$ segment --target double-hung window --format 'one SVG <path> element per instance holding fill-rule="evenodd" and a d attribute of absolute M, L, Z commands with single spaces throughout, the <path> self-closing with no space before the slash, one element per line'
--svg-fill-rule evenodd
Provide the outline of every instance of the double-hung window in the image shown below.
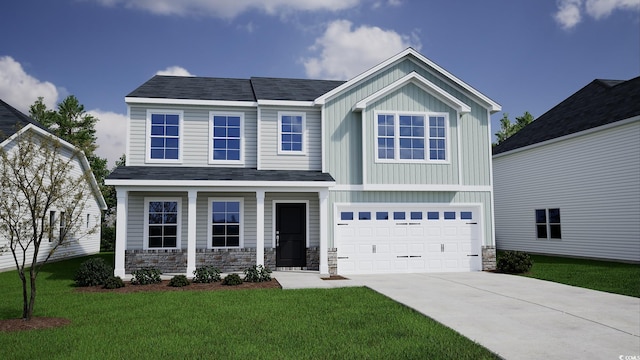
<path fill-rule="evenodd" d="M 243 145 L 244 141 L 243 136 L 243 131 L 244 113 L 226 113 L 210 112 L 210 148 L 209 163 L 242 164 L 244 160 L 244 156 Z"/>
<path fill-rule="evenodd" d="M 147 162 L 179 162 L 182 158 L 181 138 L 183 113 L 181 111 L 149 110 L 147 113 Z"/>
<path fill-rule="evenodd" d="M 209 220 L 209 248 L 219 248 L 242 247 L 243 241 L 243 200 L 230 198 L 209 198 L 210 207 Z"/>
<path fill-rule="evenodd" d="M 296 113 L 278 112 L 278 154 L 305 154 L 305 113 Z"/>
<path fill-rule="evenodd" d="M 550 208 L 548 209 L 535 209 L 536 230 L 537 238 L 540 239 L 561 239 L 560 208 Z"/>
<path fill-rule="evenodd" d="M 405 162 L 412 162 L 416 161 L 429 162 L 447 161 L 447 138 L 448 114 L 442 113 L 431 114 L 423 113 L 376 113 L 376 125 L 375 129 L 376 143 L 376 160 L 384 162 L 390 161 Z"/>
<path fill-rule="evenodd" d="M 177 198 L 157 199 L 151 199 L 145 198 L 145 225 L 144 229 L 145 249 L 172 249 L 179 248 L 180 244 L 180 211 L 181 199 Z"/>

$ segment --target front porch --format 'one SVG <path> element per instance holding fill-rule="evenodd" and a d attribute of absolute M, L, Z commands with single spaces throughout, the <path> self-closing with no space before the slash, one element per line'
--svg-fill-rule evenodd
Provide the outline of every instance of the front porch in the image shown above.
<path fill-rule="evenodd" d="M 328 189 L 333 183 L 329 175 L 317 172 L 273 171 L 256 172 L 261 181 L 196 179 L 196 173 L 191 180 L 144 180 L 151 174 L 136 174 L 136 179 L 117 179 L 131 173 L 131 166 L 117 169 L 114 178 L 108 179 L 107 183 L 116 186 L 117 200 L 117 215 L 115 275 L 124 277 L 137 269 L 147 266 L 157 267 L 165 273 L 179 273 L 191 277 L 196 267 L 212 265 L 224 272 L 240 272 L 253 265 L 262 265 L 274 270 L 281 268 L 316 270 L 323 274 L 329 274 L 327 241 L 328 221 Z M 190 170 L 183 168 L 163 168 L 176 175 Z M 231 169 L 241 175 L 256 169 Z M 286 177 L 281 181 L 269 180 L 270 177 Z M 292 174 L 298 176 L 300 181 L 291 181 Z M 212 171 L 211 176 L 220 174 Z"/>

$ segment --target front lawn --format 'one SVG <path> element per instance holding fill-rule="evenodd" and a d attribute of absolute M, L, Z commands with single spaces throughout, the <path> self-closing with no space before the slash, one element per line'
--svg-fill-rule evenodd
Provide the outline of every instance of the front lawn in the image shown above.
<path fill-rule="evenodd" d="M 538 255 L 531 255 L 533 265 L 530 271 L 523 275 L 530 277 L 596 290 L 631 296 L 640 297 L 640 265 L 614 262 Z"/>
<path fill-rule="evenodd" d="M 3 359 L 83 359 L 92 358 L 109 359 L 219 358 L 300 359 L 353 358 L 390 359 L 497 359 L 493 353 L 453 331 L 422 315 L 366 288 L 355 288 L 295 290 L 264 289 L 250 290 L 153 292 L 120 294 L 114 293 L 86 293 L 74 291 L 72 276 L 80 263 L 85 258 L 49 264 L 40 275 L 35 316 L 70 318 L 72 324 L 60 328 L 7 333 L 0 331 L 0 347 Z M 19 317 L 21 309 L 21 286 L 16 271 L 0 273 L 0 320 Z M 103 255 L 111 263 L 114 255 Z"/>

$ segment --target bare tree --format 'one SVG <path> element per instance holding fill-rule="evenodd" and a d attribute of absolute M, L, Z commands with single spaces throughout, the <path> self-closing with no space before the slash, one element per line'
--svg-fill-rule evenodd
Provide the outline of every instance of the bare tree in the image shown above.
<path fill-rule="evenodd" d="M 97 226 L 88 227 L 84 215 L 92 195 L 89 181 L 92 176 L 90 170 L 82 172 L 77 165 L 84 155 L 78 150 L 64 145 L 54 136 L 38 134 L 34 131 L 28 129 L 17 136 L 0 150 L 0 239 L 6 241 L 4 250 L 12 253 L 23 288 L 23 306 L 22 319 L 28 320 L 32 319 L 36 296 L 36 279 L 42 267 L 50 260 L 54 253 L 63 249 L 98 230 Z M 42 248 L 47 252 L 40 254 Z"/>

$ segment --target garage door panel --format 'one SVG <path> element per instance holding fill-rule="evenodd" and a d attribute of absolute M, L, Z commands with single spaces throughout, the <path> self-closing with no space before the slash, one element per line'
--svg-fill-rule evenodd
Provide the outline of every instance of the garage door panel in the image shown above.
<path fill-rule="evenodd" d="M 336 227 L 336 246 L 338 250 L 338 272 L 342 274 L 375 273 L 439 272 L 480 270 L 480 257 L 471 257 L 466 255 L 479 254 L 481 239 L 477 222 L 479 215 L 474 209 L 455 206 L 436 208 L 428 204 L 414 204 L 394 207 L 381 204 L 375 205 L 369 204 L 364 207 L 356 205 L 345 206 L 337 211 L 350 212 L 357 215 L 362 213 L 371 215 L 367 217 L 356 216 L 346 221 L 338 221 L 340 225 Z M 476 223 L 470 225 L 468 216 L 472 216 Z"/>

